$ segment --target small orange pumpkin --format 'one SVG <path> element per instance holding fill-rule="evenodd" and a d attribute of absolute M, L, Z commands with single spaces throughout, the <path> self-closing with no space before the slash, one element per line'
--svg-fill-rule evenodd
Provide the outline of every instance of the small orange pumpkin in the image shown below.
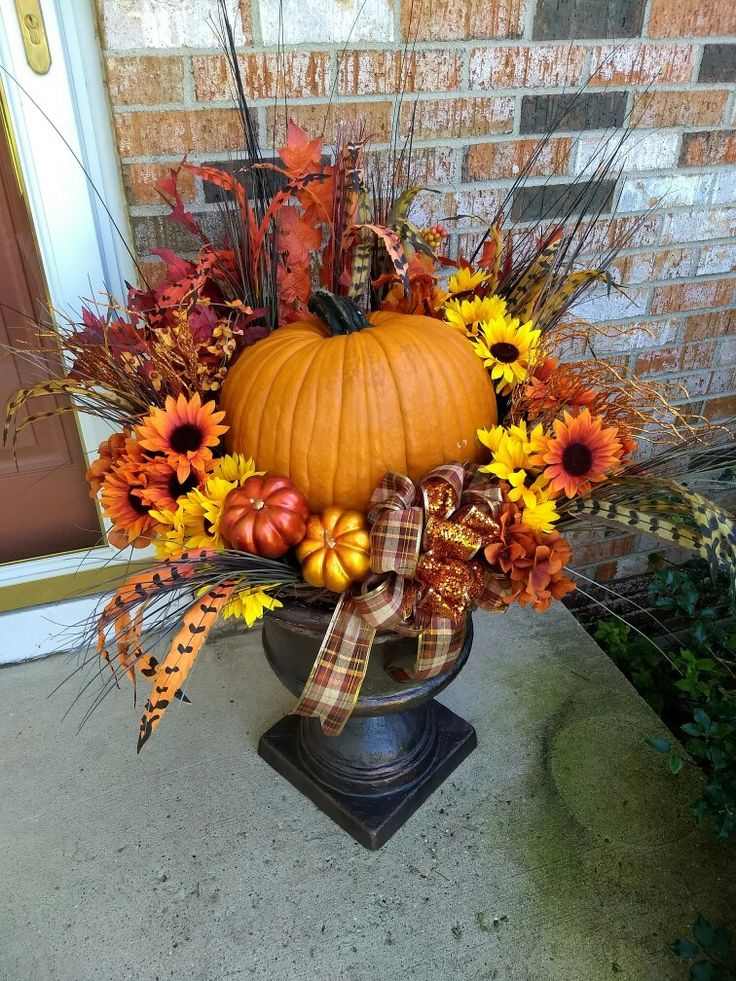
<path fill-rule="evenodd" d="M 245 349 L 227 375 L 220 400 L 230 428 L 225 438 L 229 452 L 249 452 L 262 468 L 286 474 L 306 497 L 313 513 L 333 505 L 367 512 L 373 490 L 386 471 L 397 471 L 417 481 L 437 465 L 458 461 L 483 461 L 485 452 L 476 435 L 477 429 L 491 426 L 497 420 L 496 401 L 489 375 L 466 338 L 446 324 L 432 318 L 385 311 L 370 313 L 367 318 L 347 299 L 316 290 L 309 307 L 321 318 L 282 326 L 265 339 Z"/>
<path fill-rule="evenodd" d="M 305 536 L 295 551 L 301 563 L 304 579 L 313 586 L 326 588 L 337 593 L 342 593 L 354 582 L 364 579 L 370 570 L 370 539 L 364 515 L 356 510 L 345 510 L 338 507 L 328 507 L 322 514 L 310 516 Z"/>
<path fill-rule="evenodd" d="M 301 541 L 304 535 L 309 511 L 306 500 L 287 478 L 278 475 L 266 473 L 249 477 L 242 485 L 230 491 L 224 500 L 220 522 L 220 533 L 225 542 L 235 548 L 269 558 L 278 558 L 285 554 L 290 547 Z"/>

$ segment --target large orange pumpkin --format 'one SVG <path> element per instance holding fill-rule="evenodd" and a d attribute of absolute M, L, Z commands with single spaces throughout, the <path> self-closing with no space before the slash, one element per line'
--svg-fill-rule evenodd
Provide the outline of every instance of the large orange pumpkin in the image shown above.
<path fill-rule="evenodd" d="M 244 351 L 228 374 L 220 400 L 230 429 L 225 439 L 229 451 L 252 454 L 259 468 L 286 474 L 306 497 L 314 513 L 332 505 L 366 512 L 372 490 L 386 471 L 399 471 L 417 480 L 437 465 L 457 461 L 480 461 L 484 452 L 475 430 L 495 424 L 497 417 L 495 397 L 487 371 L 467 340 L 456 330 L 432 318 L 389 312 L 370 313 L 367 320 L 350 301 L 318 290 L 309 306 L 321 319 L 288 324 Z"/>

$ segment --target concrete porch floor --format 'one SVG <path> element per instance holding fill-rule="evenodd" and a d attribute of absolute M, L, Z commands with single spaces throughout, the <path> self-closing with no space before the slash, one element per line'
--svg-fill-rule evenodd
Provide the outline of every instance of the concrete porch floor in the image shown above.
<path fill-rule="evenodd" d="M 61 716 L 74 692 L 45 697 L 71 667 L 63 656 L 0 670 L 0 979 L 6 981 L 103 981 L 254 978 L 266 981 L 367 981 L 400 979 L 482 981 L 685 981 L 687 968 L 667 951 L 699 913 L 733 927 L 736 907 L 735 851 L 695 828 L 687 808 L 698 790 L 692 773 L 673 778 L 644 740 L 663 726 L 567 611 L 560 608 L 542 617 L 516 609 L 504 617 L 476 616 L 476 642 L 469 663 L 441 700 L 476 725 L 480 746 L 379 853 L 364 851 L 268 767 L 256 754 L 258 736 L 293 705 L 264 661 L 258 633 L 221 636 L 205 649 L 188 689 L 194 704 L 174 707 L 140 757 L 134 755 L 138 715 L 125 688 L 110 698 L 77 737 L 74 717 L 62 724 Z"/>

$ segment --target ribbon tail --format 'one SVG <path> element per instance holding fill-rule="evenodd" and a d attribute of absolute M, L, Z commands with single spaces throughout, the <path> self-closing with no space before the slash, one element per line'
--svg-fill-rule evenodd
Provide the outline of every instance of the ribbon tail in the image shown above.
<path fill-rule="evenodd" d="M 432 617 L 428 625 L 421 630 L 418 639 L 417 656 L 410 672 L 397 664 L 388 664 L 385 669 L 396 681 L 405 682 L 429 679 L 450 669 L 461 653 L 465 639 L 466 631 L 465 621 L 459 624 L 447 618 Z"/>
<path fill-rule="evenodd" d="M 447 618 L 432 616 L 428 626 L 423 629 L 419 637 L 417 656 L 413 671 L 413 679 L 418 680 L 426 680 L 446 671 L 454 664 L 462 650 L 466 631 L 465 620 L 459 624 Z"/>
<path fill-rule="evenodd" d="M 299 700 L 291 714 L 319 718 L 325 735 L 340 735 L 352 712 L 359 695 L 366 672 L 370 653 L 376 630 L 357 613 L 350 597 L 343 595 L 338 603 L 322 642 L 319 652 Z"/>

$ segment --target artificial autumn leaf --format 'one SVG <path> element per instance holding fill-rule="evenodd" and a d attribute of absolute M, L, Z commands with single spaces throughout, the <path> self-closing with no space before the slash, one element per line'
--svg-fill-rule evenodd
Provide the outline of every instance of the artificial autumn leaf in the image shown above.
<path fill-rule="evenodd" d="M 191 213 L 185 207 L 178 191 L 178 178 L 179 168 L 170 170 L 169 177 L 160 179 L 155 185 L 172 209 L 169 216 L 171 220 L 181 225 L 201 241 L 206 242 L 207 238 Z M 167 198 L 174 198 L 173 205 Z"/>
<path fill-rule="evenodd" d="M 281 209 L 276 218 L 278 230 L 278 246 L 279 252 L 288 254 L 288 265 L 297 263 L 308 265 L 310 260 L 310 253 L 318 251 L 322 243 L 322 231 L 304 218 L 296 207 L 290 206 Z"/>
<path fill-rule="evenodd" d="M 289 120 L 287 130 L 287 144 L 278 151 L 290 177 L 298 177 L 319 170 L 321 165 L 322 145 L 320 137 L 309 141 L 307 133 L 296 124 L 293 120 Z"/>

